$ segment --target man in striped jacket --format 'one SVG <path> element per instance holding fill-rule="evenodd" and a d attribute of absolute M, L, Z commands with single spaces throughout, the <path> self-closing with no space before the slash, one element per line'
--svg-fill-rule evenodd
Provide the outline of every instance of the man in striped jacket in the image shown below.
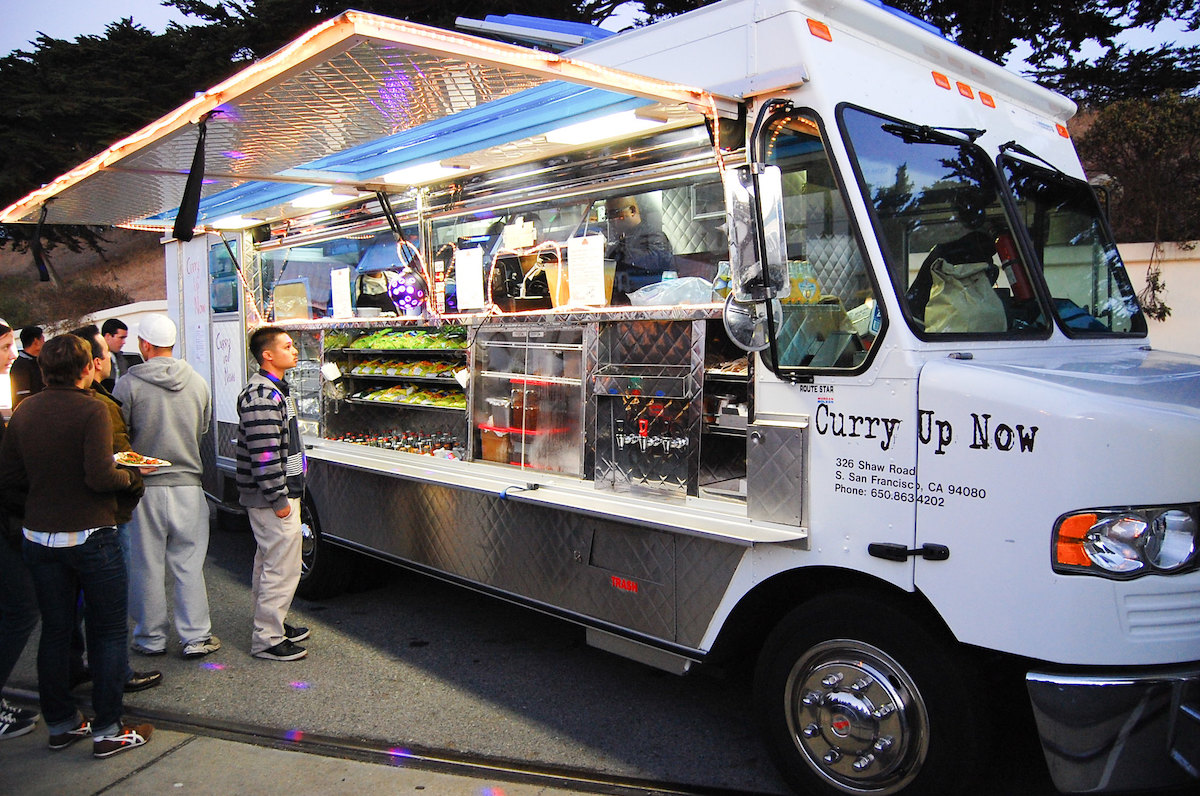
<path fill-rule="evenodd" d="M 309 636 L 308 629 L 284 624 L 301 575 L 301 548 L 300 499 L 303 493 L 306 466 L 295 404 L 284 376 L 298 362 L 298 353 L 292 338 L 280 328 L 268 326 L 256 330 L 250 337 L 249 350 L 261 367 L 242 390 L 237 403 L 239 423 L 236 441 L 237 479 L 240 503 L 246 507 L 257 544 L 252 580 L 252 591 L 255 607 L 251 652 L 255 657 L 286 662 L 306 657 L 307 651 L 295 643 Z"/>

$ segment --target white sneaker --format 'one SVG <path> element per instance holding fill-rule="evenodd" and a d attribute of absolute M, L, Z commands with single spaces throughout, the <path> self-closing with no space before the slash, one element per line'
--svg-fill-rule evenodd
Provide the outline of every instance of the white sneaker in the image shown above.
<path fill-rule="evenodd" d="M 202 657 L 218 650 L 221 648 L 221 642 L 217 636 L 213 635 L 208 638 L 194 641 L 183 646 L 182 657 L 187 658 L 197 658 Z"/>

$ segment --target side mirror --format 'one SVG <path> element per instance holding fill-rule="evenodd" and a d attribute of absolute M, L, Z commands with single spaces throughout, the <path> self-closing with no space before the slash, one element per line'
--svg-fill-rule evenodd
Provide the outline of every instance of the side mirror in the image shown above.
<path fill-rule="evenodd" d="M 786 297 L 790 286 L 787 275 L 781 170 L 777 167 L 751 165 L 725 171 L 725 187 L 730 258 L 732 294 L 738 302 L 755 302 Z"/>
<path fill-rule="evenodd" d="M 767 303 L 741 302 L 731 293 L 726 300 L 722 317 L 725 330 L 729 338 L 737 347 L 749 352 L 764 351 L 769 345 Z M 772 317 L 776 334 L 780 330 L 782 316 L 782 307 L 778 300 L 772 300 Z"/>

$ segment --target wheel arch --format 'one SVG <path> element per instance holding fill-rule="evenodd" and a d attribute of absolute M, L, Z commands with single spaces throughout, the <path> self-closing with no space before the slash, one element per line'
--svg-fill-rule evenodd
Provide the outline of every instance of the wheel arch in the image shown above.
<path fill-rule="evenodd" d="M 706 660 L 722 666 L 745 659 L 752 661 L 774 627 L 795 608 L 816 597 L 833 592 L 854 592 L 905 609 L 934 632 L 945 635 L 948 640 L 955 640 L 951 630 L 922 592 L 904 590 L 885 580 L 858 571 L 837 567 L 821 566 L 787 570 L 764 580 L 742 596 L 724 621 Z"/>

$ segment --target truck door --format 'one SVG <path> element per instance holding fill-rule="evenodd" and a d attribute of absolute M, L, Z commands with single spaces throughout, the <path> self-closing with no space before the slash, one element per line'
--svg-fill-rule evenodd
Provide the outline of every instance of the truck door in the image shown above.
<path fill-rule="evenodd" d="M 763 502 L 778 496 L 779 455 L 756 456 L 756 448 L 787 437 L 796 428 L 804 439 L 801 520 L 813 530 L 813 541 L 842 565 L 879 572 L 895 582 L 910 583 L 911 566 L 897 572 L 897 563 L 868 556 L 868 546 L 881 543 L 908 548 L 913 542 L 916 392 L 913 366 L 885 345 L 886 327 L 880 289 L 872 274 L 855 224 L 827 151 L 822 125 L 816 114 L 787 106 L 760 125 L 760 163 L 780 170 L 785 279 L 779 302 L 773 306 L 774 344 L 763 350 L 755 384 L 754 421 L 748 431 L 748 503 L 753 517 Z"/>
<path fill-rule="evenodd" d="M 913 366 L 920 371 L 918 403 L 911 416 L 918 457 L 911 495 L 916 512 L 915 583 L 945 615 L 958 614 L 962 625 L 983 629 L 995 639 L 999 622 L 1016 621 L 1017 613 L 996 622 L 981 622 L 962 595 L 986 595 L 989 600 L 1012 584 L 1002 580 L 988 584 L 990 575 L 1021 570 L 1007 565 L 1021 548 L 1005 519 L 1034 499 L 1014 475 L 1033 452 L 1040 412 L 1024 411 L 1017 386 L 1014 401 L 1012 381 L 994 378 L 980 360 L 996 360 L 998 343 L 1044 338 L 1051 332 L 1047 314 L 1031 286 L 1035 283 L 1015 246 L 1013 225 L 1004 208 L 999 175 L 991 155 L 973 141 L 982 130 L 923 127 L 858 108 L 845 107 L 840 119 L 855 153 L 854 165 L 873 214 L 878 238 L 904 322 L 932 350 Z M 1044 541 L 1035 542 L 1039 556 Z"/>

